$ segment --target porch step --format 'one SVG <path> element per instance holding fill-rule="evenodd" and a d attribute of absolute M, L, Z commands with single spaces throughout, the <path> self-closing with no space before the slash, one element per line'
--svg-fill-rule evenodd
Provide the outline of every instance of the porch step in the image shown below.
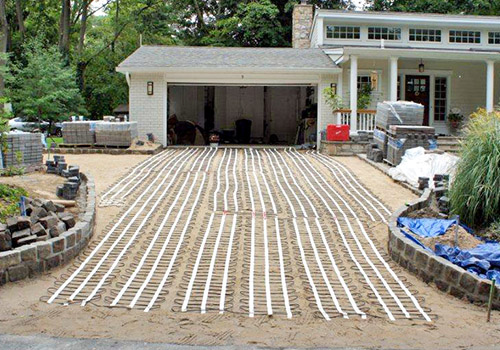
<path fill-rule="evenodd" d="M 446 136 L 442 137 L 439 137 L 437 141 L 438 141 L 438 148 L 446 152 L 450 152 L 454 153 L 459 152 L 460 148 L 460 142 L 462 139 L 461 137 L 451 136 Z"/>

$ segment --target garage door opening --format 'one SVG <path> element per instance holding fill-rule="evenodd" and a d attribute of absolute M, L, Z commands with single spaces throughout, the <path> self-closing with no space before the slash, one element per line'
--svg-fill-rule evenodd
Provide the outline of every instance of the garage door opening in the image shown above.
<path fill-rule="evenodd" d="M 168 84 L 167 112 L 168 118 L 167 126 L 168 130 L 169 145 L 207 145 L 212 135 L 218 135 L 221 144 L 261 144 L 284 145 L 309 144 L 314 145 L 316 141 L 317 115 L 317 86 L 253 86 Z"/>

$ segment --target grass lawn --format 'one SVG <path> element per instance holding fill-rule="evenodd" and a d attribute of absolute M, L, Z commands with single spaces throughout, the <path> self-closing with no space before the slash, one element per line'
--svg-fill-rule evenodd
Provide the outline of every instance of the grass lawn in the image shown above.
<path fill-rule="evenodd" d="M 61 137 L 49 137 L 46 139 L 47 145 L 47 147 L 50 148 L 53 142 L 54 144 L 55 142 L 56 146 L 57 146 L 62 143 L 63 143 L 63 138 Z"/>

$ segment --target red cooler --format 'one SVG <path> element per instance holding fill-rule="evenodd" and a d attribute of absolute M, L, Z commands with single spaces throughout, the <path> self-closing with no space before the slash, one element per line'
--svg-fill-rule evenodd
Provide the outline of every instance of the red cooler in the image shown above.
<path fill-rule="evenodd" d="M 350 127 L 349 125 L 328 125 L 327 128 L 327 133 L 326 137 L 327 141 L 349 141 Z"/>

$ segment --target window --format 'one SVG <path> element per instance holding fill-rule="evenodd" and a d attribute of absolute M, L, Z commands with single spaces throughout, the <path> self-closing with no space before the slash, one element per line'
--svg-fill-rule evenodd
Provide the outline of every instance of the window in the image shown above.
<path fill-rule="evenodd" d="M 346 26 L 334 26 L 328 25 L 327 27 L 326 34 L 327 39 L 328 38 L 341 39 L 360 39 L 360 27 Z"/>
<path fill-rule="evenodd" d="M 427 29 L 410 29 L 409 37 L 410 41 L 427 42 L 441 42 L 441 30 Z"/>
<path fill-rule="evenodd" d="M 473 43 L 477 44 L 481 43 L 481 33 L 478 31 L 471 31 L 455 30 L 451 30 L 449 34 L 449 41 L 452 43 Z"/>
<path fill-rule="evenodd" d="M 489 39 L 488 43 L 491 44 L 496 44 L 494 45 L 500 44 L 500 32 L 489 32 Z"/>
<path fill-rule="evenodd" d="M 445 121 L 446 117 L 447 109 L 447 77 L 435 77 L 435 83 L 434 110 L 435 108 L 434 115 L 434 121 Z"/>
<path fill-rule="evenodd" d="M 382 39 L 387 40 L 401 40 L 401 28 L 376 27 L 369 27 L 368 30 L 368 37 L 369 39 L 378 40 Z"/>
<path fill-rule="evenodd" d="M 358 75 L 357 80 L 358 78 L 357 85 L 358 91 L 361 91 L 368 87 L 371 89 L 371 76 L 369 75 Z"/>

